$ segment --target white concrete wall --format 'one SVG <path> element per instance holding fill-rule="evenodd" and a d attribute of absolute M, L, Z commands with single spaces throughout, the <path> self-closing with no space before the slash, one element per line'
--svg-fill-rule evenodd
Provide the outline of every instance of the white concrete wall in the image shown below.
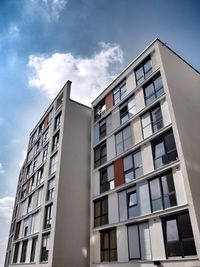
<path fill-rule="evenodd" d="M 139 88 L 135 93 L 136 108 L 136 112 L 138 112 L 142 110 L 145 106 L 144 96 L 143 89 L 141 88 Z"/>
<path fill-rule="evenodd" d="M 127 75 L 126 80 L 127 95 L 129 93 L 136 87 L 135 76 L 133 71 L 132 71 Z"/>
<path fill-rule="evenodd" d="M 119 221 L 118 204 L 118 194 L 114 192 L 114 193 L 109 194 L 108 197 L 108 209 L 109 213 L 108 214 L 109 220 L 109 224 L 115 223 Z"/>
<path fill-rule="evenodd" d="M 93 256 L 92 258 L 93 258 L 92 262 L 96 263 L 100 263 L 101 259 L 100 252 L 100 233 L 98 232 L 96 232 L 92 234 L 91 239 L 91 250 L 92 250 L 91 252 Z"/>
<path fill-rule="evenodd" d="M 170 124 L 171 123 L 171 119 L 169 111 L 168 104 L 166 100 L 166 99 L 162 100 L 160 103 L 161 109 L 163 120 L 164 127 Z"/>
<path fill-rule="evenodd" d="M 172 169 L 172 171 L 174 183 L 176 193 L 177 203 L 178 205 L 182 205 L 187 204 L 186 190 L 185 189 L 183 178 L 182 172 L 180 168 L 178 166 L 178 170 L 176 167 Z"/>
<path fill-rule="evenodd" d="M 141 153 L 143 165 L 143 173 L 146 174 L 153 171 L 154 169 L 153 158 L 151 144 L 150 142 L 146 143 L 145 145 L 141 146 Z"/>
<path fill-rule="evenodd" d="M 133 140 L 134 144 L 136 144 L 142 141 L 143 139 L 141 124 L 140 117 L 135 118 L 131 123 L 131 126 L 133 134 Z"/>
<path fill-rule="evenodd" d="M 107 150 L 107 161 L 112 160 L 115 156 L 116 155 L 115 148 L 115 136 L 113 135 L 109 137 L 106 142 Z"/>
<path fill-rule="evenodd" d="M 117 250 L 118 262 L 127 262 L 129 261 L 128 250 L 128 241 L 127 232 L 127 228 L 124 224 L 123 226 L 118 226 L 117 229 L 116 233 L 117 235 Z"/>
<path fill-rule="evenodd" d="M 154 260 L 161 260 L 166 258 L 165 254 L 164 241 L 163 237 L 162 224 L 160 218 L 153 218 L 155 219 L 150 219 L 149 222 L 150 238 L 151 242 L 152 258 Z"/>
<path fill-rule="evenodd" d="M 96 196 L 100 194 L 100 176 L 99 171 L 95 171 L 95 173 L 94 173 L 92 178 L 93 192 L 93 196 Z"/>

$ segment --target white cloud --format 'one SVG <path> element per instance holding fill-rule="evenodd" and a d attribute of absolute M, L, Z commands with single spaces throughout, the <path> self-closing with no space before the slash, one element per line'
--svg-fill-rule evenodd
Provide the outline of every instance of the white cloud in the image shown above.
<path fill-rule="evenodd" d="M 7 197 L 0 198 L 0 220 L 7 221 L 5 222 L 10 222 L 11 217 L 13 208 L 14 201 L 14 197 L 6 196 Z"/>
<path fill-rule="evenodd" d="M 99 42 L 100 50 L 89 58 L 76 57 L 70 53 L 55 53 L 48 57 L 44 56 L 40 56 L 30 55 L 28 66 L 33 69 L 34 73 L 29 78 L 29 84 L 31 87 L 35 87 L 46 93 L 51 99 L 55 96 L 69 78 L 72 82 L 72 98 L 83 103 L 90 105 L 91 101 L 102 91 L 119 71 L 119 68 L 123 60 L 123 54 L 122 50 L 118 44 L 114 44 Z"/>
<path fill-rule="evenodd" d="M 67 0 L 31 0 L 33 5 L 35 6 L 31 6 L 36 8 L 39 7 L 40 9 L 40 11 L 42 11 L 46 13 L 47 16 L 48 14 L 49 21 L 52 20 L 58 20 L 62 11 L 65 7 L 67 4 Z"/>
<path fill-rule="evenodd" d="M 5 171 L 2 163 L 0 161 L 0 175 L 5 173 Z"/>

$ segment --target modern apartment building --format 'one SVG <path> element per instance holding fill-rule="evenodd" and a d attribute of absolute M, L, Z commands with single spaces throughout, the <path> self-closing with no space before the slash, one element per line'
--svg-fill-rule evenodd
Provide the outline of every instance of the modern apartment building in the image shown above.
<path fill-rule="evenodd" d="M 160 266 L 167 267 L 200 266 L 200 125 L 197 120 L 200 116 L 200 74 L 173 51 L 160 41 L 156 39 L 102 92 L 92 104 L 92 138 L 91 161 L 90 244 L 90 267 L 145 267 Z"/>
<path fill-rule="evenodd" d="M 42 117 L 30 135 L 30 139 L 26 158 L 23 166 L 20 172 L 8 245 L 5 263 L 5 267 L 10 266 L 30 266 L 85 267 L 89 266 L 89 211 L 90 155 L 90 139 L 91 109 L 70 99 L 70 92 L 71 82 L 68 81 Z"/>

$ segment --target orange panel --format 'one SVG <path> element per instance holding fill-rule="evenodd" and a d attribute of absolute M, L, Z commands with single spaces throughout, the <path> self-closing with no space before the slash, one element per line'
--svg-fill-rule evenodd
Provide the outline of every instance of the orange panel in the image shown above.
<path fill-rule="evenodd" d="M 113 95 L 112 90 L 105 98 L 106 111 L 107 110 L 109 110 L 113 105 Z"/>
<path fill-rule="evenodd" d="M 124 159 L 120 158 L 115 161 L 114 162 L 114 169 L 115 183 L 115 187 L 119 186 L 120 185 L 124 184 L 123 166 L 123 160 Z"/>

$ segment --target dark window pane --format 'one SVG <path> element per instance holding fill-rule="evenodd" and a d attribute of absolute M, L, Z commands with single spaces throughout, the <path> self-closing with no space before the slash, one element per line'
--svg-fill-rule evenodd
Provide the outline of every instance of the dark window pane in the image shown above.
<path fill-rule="evenodd" d="M 167 251 L 167 257 L 171 257 L 182 256 L 182 251 L 180 242 L 176 241 L 177 242 L 173 242 L 167 243 L 166 247 Z"/>
<path fill-rule="evenodd" d="M 183 214 L 178 217 L 179 228 L 181 237 L 183 238 L 181 239 L 192 238 L 193 238 L 193 236 L 191 224 L 190 219 L 188 214 Z"/>

